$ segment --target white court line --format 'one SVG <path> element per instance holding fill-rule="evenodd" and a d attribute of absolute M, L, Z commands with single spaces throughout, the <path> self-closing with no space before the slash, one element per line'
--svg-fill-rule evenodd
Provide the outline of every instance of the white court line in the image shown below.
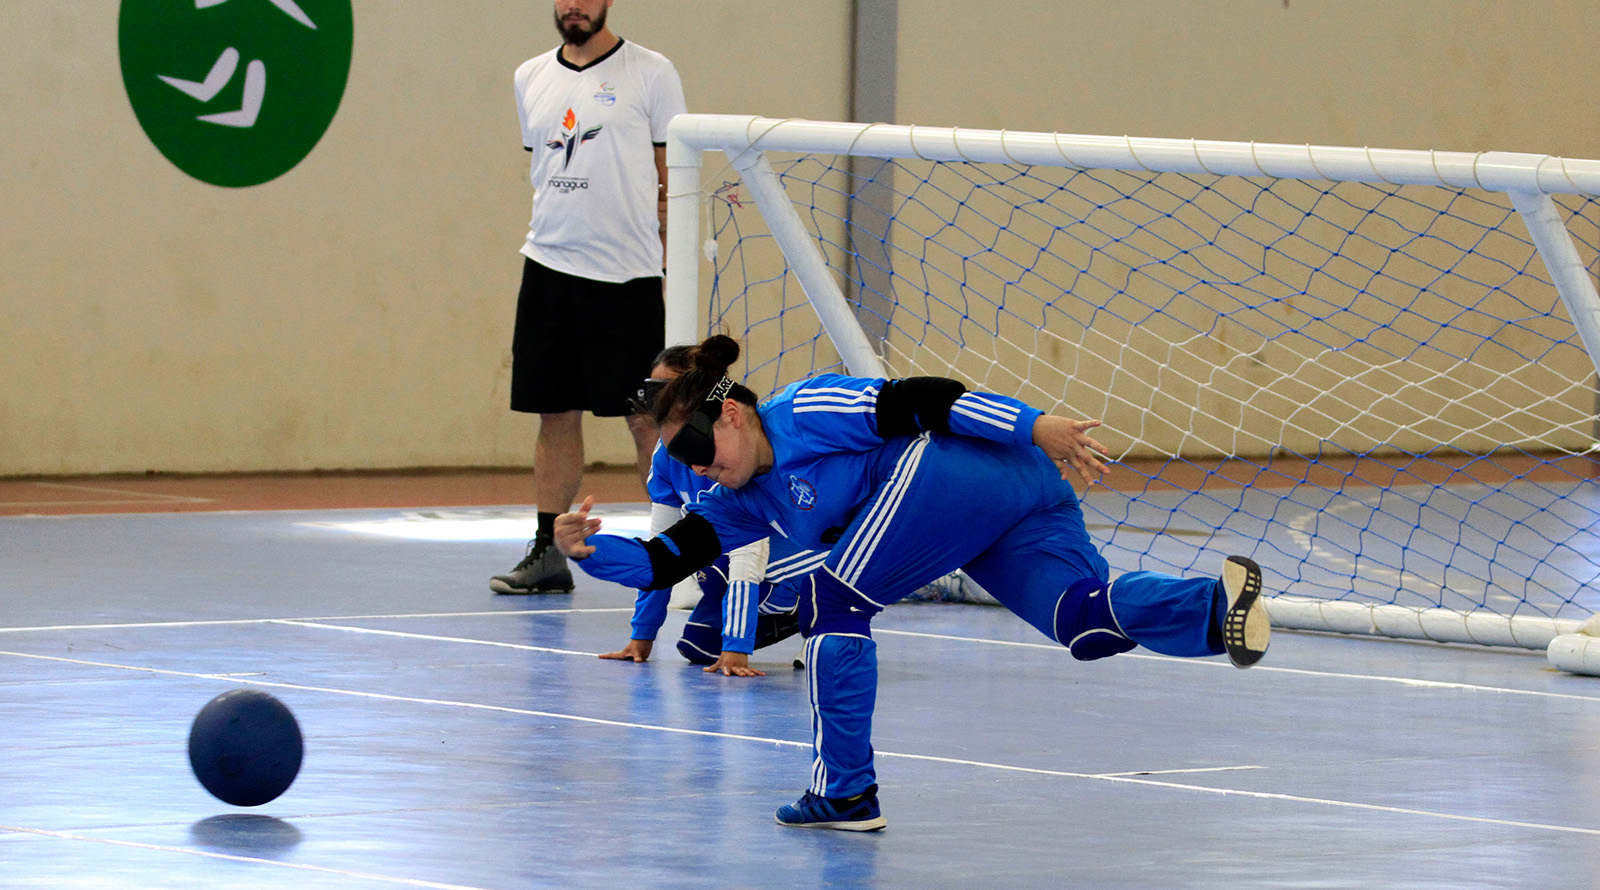
<path fill-rule="evenodd" d="M 465 643 L 520 650 L 559 654 L 598 657 L 601 653 L 587 652 L 479 639 L 431 635 L 342 625 L 324 624 L 309 620 L 289 619 L 282 619 L 271 622 L 283 625 L 332 630 L 350 633 L 367 634 L 439 642 Z"/>
<path fill-rule="evenodd" d="M 1158 770 L 1145 770 L 1097 774 L 1098 778 L 1106 778 L 1128 776 L 1136 776 L 1159 775 L 1241 771 L 1265 769 L 1267 767 L 1252 765 L 1240 765 L 1203 768 L 1193 768 Z"/>
<path fill-rule="evenodd" d="M 480 888 L 347 870 L 321 866 L 187 848 L 97 837 L 69 832 L 14 826 L 0 825 L 0 831 L 34 835 L 74 841 L 84 841 L 151 851 L 174 853 L 244 863 L 282 867 L 415 887 L 430 888 L 437 890 L 484 890 Z"/>
<path fill-rule="evenodd" d="M 1056 776 L 1128 783 L 1171 789 L 1267 800 L 1276 800 L 1404 815 L 1413 815 L 1448 820 L 1600 836 L 1600 829 L 1455 814 L 1444 812 L 1288 794 L 1206 786 L 1141 778 L 1127 774 L 1086 774 L 1020 767 L 976 761 L 922 755 L 876 751 L 879 755 L 926 761 Z"/>
<path fill-rule="evenodd" d="M 411 613 L 305 617 L 299 618 L 265 618 L 113 623 L 37 626 L 0 627 L 0 633 L 43 632 L 85 630 L 201 627 L 260 624 L 303 621 L 338 621 L 499 616 L 514 616 L 560 614 L 633 612 L 633 608 L 609 607 L 536 610 L 498 610 L 438 613 Z"/>
<path fill-rule="evenodd" d="M 1121 773 L 1093 774 L 937 756 L 878 750 L 878 756 L 1035 775 L 1126 783 L 1166 789 L 1266 800 L 1273 800 L 1454 821 L 1600 836 L 1600 829 L 1466 815 L 1289 794 L 1186 784 Z M 307 692 L 317 692 L 386 701 L 441 706 L 547 718 L 597 725 L 739 741 L 749 741 L 783 747 L 811 748 L 809 742 L 674 727 L 470 702 L 414 697 L 253 679 L 251 685 Z M 189 678 L 239 682 L 225 675 L 196 673 L 14 652 L 0 651 L 0 655 Z"/>
<path fill-rule="evenodd" d="M 630 607 L 535 610 L 499 610 L 435 613 L 406 613 L 289 618 L 232 619 L 11 627 L 0 627 L 0 634 L 12 633 L 84 630 L 201 627 L 279 623 L 315 626 L 314 622 L 396 619 L 542 615 L 632 612 Z M 1545 697 L 1553 699 L 1600 702 L 1600 696 L 1593 696 L 1410 678 L 1278 667 L 1257 663 L 1251 671 L 1389 683 L 1411 687 Z M 970 643 L 1047 650 L 1065 654 L 1066 649 L 1058 645 L 878 628 L 873 633 Z M 1232 667 L 1225 661 L 1214 659 L 1196 659 L 1147 654 L 1122 653 L 1117 658 L 1158 661 L 1174 665 L 1212 667 Z M 524 647 L 467 638 L 432 637 L 437 640 L 540 650 L 536 647 Z M 365 632 L 407 636 L 402 632 L 366 630 Z M 595 654 L 551 649 L 546 651 L 559 654 Z M 332 629 L 356 631 L 365 629 L 337 627 Z M 414 635 L 428 640 L 426 635 Z"/>
<path fill-rule="evenodd" d="M 254 678 L 248 681 L 249 685 L 309 692 L 318 692 L 387 701 L 445 706 L 518 715 L 543 717 L 619 728 L 642 729 L 678 734 L 768 743 L 776 745 L 810 748 L 810 742 L 804 742 L 632 722 L 471 702 L 413 697 L 338 688 L 314 686 Z M 0 655 L 94 667 L 118 669 L 167 676 L 244 683 L 236 674 L 200 673 L 0 650 Z"/>
<path fill-rule="evenodd" d="M 1412 687 L 1522 695 L 1600 703 L 1600 696 L 1583 695 L 1410 678 L 1278 667 L 1258 663 L 1250 668 L 1251 672 L 1277 673 L 1315 677 L 1383 682 Z M 907 636 L 982 644 L 1051 650 L 1066 653 L 1066 648 L 1059 645 L 987 639 L 920 632 L 881 629 L 874 629 L 874 634 Z M 1116 658 L 1158 661 L 1174 665 L 1190 666 L 1233 667 L 1226 660 L 1186 658 L 1151 654 L 1146 655 L 1123 653 Z"/>

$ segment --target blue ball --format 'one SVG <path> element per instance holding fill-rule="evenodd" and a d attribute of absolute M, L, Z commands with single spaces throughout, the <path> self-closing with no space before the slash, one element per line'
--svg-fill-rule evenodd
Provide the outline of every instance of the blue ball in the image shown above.
<path fill-rule="evenodd" d="M 253 689 L 238 689 L 219 695 L 200 710 L 191 727 L 188 743 L 190 764 L 199 783 L 216 798 L 232 806 L 247 807 L 262 805 L 280 796 L 295 780 L 303 757 L 303 738 L 292 712 L 272 695 Z"/>

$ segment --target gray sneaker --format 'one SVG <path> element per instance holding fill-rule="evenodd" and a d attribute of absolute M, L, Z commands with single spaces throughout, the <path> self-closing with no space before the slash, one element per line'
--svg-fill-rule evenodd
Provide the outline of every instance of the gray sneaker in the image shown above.
<path fill-rule="evenodd" d="M 537 538 L 529 542 L 527 555 L 509 573 L 495 576 L 489 582 L 490 589 L 496 594 L 513 595 L 570 593 L 575 585 L 565 557 L 546 539 Z"/>

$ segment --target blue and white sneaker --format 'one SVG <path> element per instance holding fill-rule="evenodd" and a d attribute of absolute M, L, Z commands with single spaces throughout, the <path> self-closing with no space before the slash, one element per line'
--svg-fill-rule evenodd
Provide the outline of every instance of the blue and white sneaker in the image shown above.
<path fill-rule="evenodd" d="M 873 831 L 883 829 L 887 824 L 877 800 L 877 785 L 872 785 L 863 793 L 845 798 L 827 798 L 808 791 L 795 803 L 778 808 L 775 819 L 779 824 L 791 827 L 818 828 L 854 831 Z"/>
<path fill-rule="evenodd" d="M 1221 580 L 1227 606 L 1222 628 L 1223 642 L 1227 655 L 1236 667 L 1247 668 L 1260 660 L 1268 648 L 1271 630 L 1269 617 L 1261 598 L 1263 584 L 1259 566 L 1251 559 L 1240 556 L 1230 556 L 1225 559 Z"/>

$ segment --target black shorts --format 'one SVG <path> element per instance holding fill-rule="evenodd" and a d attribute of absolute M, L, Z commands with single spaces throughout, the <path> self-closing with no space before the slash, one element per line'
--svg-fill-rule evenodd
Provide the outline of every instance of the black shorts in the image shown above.
<path fill-rule="evenodd" d="M 639 278 L 620 283 L 602 282 L 561 273 L 525 258 L 513 338 L 511 409 L 517 412 L 556 413 L 583 409 L 603 418 L 632 414 L 631 401 L 664 345 L 664 308 L 661 277 Z"/>

